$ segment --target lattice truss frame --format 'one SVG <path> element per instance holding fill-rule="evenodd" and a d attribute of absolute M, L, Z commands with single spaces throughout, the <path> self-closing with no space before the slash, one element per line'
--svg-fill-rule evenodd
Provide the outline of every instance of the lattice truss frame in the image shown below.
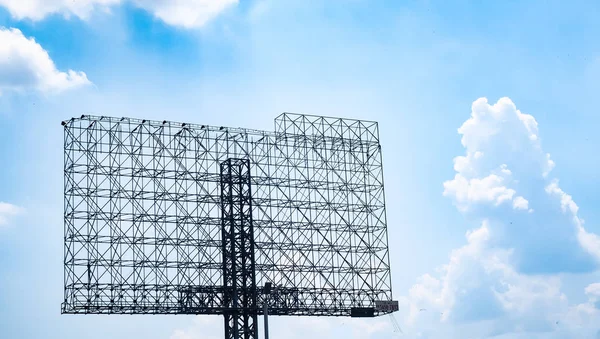
<path fill-rule="evenodd" d="M 258 313 L 262 312 L 262 286 L 270 280 L 274 286 L 268 313 L 278 315 L 349 315 L 351 307 L 374 307 L 375 300 L 392 300 L 381 149 L 377 122 L 284 113 L 275 119 L 275 131 L 267 131 L 123 118 L 84 116 L 64 121 L 65 223 L 64 245 L 65 292 L 62 313 L 225 314 L 230 311 L 223 293 L 223 264 L 220 177 L 220 164 L 230 158 L 248 159 L 250 163 L 255 262 Z"/>

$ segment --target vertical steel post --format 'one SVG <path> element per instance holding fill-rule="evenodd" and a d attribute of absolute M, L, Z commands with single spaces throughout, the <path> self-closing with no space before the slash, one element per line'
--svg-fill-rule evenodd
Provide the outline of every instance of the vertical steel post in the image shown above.
<path fill-rule="evenodd" d="M 265 295 L 264 310 L 264 339 L 269 339 L 268 322 L 268 307 L 269 295 L 267 295 L 266 297 Z"/>
<path fill-rule="evenodd" d="M 270 282 L 266 282 L 268 283 L 265 283 L 263 291 L 264 295 L 263 314 L 264 312 L 264 335 L 265 339 L 269 339 L 268 326 L 268 304 L 270 300 L 271 291 L 272 287 L 272 283 Z"/>
<path fill-rule="evenodd" d="M 250 164 L 248 159 L 236 159 L 230 158 L 220 164 L 222 241 L 223 266 L 224 305 L 226 309 L 224 313 L 225 339 L 253 339 L 258 338 L 257 318 L 258 318 L 254 250 L 254 240 L 252 216 L 252 204 L 250 178 Z"/>

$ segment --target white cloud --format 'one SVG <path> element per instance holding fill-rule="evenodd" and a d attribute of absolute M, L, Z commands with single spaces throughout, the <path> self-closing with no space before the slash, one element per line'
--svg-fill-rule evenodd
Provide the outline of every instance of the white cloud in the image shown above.
<path fill-rule="evenodd" d="M 438 277 L 428 274 L 420 277 L 410 290 L 408 296 L 402 299 L 401 306 L 405 307 L 404 331 L 409 335 L 425 338 L 486 338 L 490 337 L 509 338 L 568 338 L 588 337 L 598 331 L 600 318 L 600 283 L 594 283 L 584 289 L 589 301 L 575 305 L 569 305 L 568 298 L 561 290 L 561 279 L 554 275 L 530 275 L 519 273 L 512 263 L 512 250 L 494 246 L 492 241 L 493 235 L 488 223 L 484 222 L 478 229 L 467 233 L 467 244 L 460 248 L 453 250 L 448 263 L 441 268 Z"/>
<path fill-rule="evenodd" d="M 557 179 L 551 181 L 551 183 L 547 185 L 545 189 L 548 194 L 555 197 L 560 201 L 560 205 L 563 213 L 568 214 L 570 217 L 577 230 L 577 237 L 581 245 L 585 250 L 596 258 L 600 263 L 600 237 L 595 234 L 587 232 L 583 226 L 584 222 L 578 215 L 579 208 L 571 196 L 565 192 L 559 187 Z"/>
<path fill-rule="evenodd" d="M 471 116 L 458 130 L 466 153 L 454 159 L 455 178 L 444 183 L 444 195 L 450 197 L 459 210 L 482 221 L 480 227 L 467 233 L 467 244 L 451 252 L 449 262 L 435 274 L 427 274 L 418 279 L 402 302 L 406 309 L 405 325 L 408 331 L 429 338 L 439 337 L 454 338 L 496 336 L 510 338 L 537 338 L 588 337 L 597 333 L 600 314 L 597 308 L 600 304 L 600 284 L 591 284 L 584 290 L 590 300 L 584 304 L 570 305 L 567 297 L 561 290 L 560 272 L 587 272 L 598 269 L 594 259 L 600 260 L 600 237 L 585 230 L 583 221 L 578 215 L 579 209 L 572 197 L 560 188 L 557 179 L 550 178 L 550 173 L 555 165 L 548 154 L 543 151 L 537 123 L 533 116 L 521 113 L 509 98 L 503 98 L 493 105 L 488 104 L 487 99 L 482 98 L 473 102 Z"/>
<path fill-rule="evenodd" d="M 600 283 L 595 283 L 588 285 L 585 289 L 585 293 L 593 298 L 596 298 L 600 299 Z M 594 299 L 595 302 L 596 299 Z"/>
<path fill-rule="evenodd" d="M 444 183 L 444 195 L 454 197 L 459 209 L 464 211 L 468 210 L 471 204 L 483 202 L 488 202 L 498 206 L 506 202 L 512 202 L 512 206 L 516 209 L 528 209 L 528 201 L 521 196 L 516 196 L 516 190 L 506 187 L 506 182 L 511 173 L 506 167 L 499 169 L 500 174 L 491 174 L 482 178 L 472 178 L 468 179 L 460 173 L 456 174 L 454 179 Z"/>
<path fill-rule="evenodd" d="M 514 246 L 520 269 L 529 265 L 532 271 L 539 271 L 541 265 L 549 266 L 543 258 L 544 254 L 563 252 L 561 259 L 556 261 L 554 271 L 560 271 L 569 266 L 583 270 L 587 259 L 580 253 L 583 249 L 600 260 L 600 238 L 586 231 L 578 214 L 578 208 L 571 196 L 560 189 L 557 180 L 550 178 L 550 173 L 555 165 L 549 154 L 543 151 L 538 125 L 534 116 L 520 112 L 509 98 L 501 98 L 496 104 L 489 104 L 486 98 L 481 98 L 472 103 L 470 118 L 458 129 L 466 153 L 454 159 L 455 177 L 443 183 L 445 196 L 451 197 L 459 210 L 484 218 L 490 218 L 504 230 L 498 236 L 504 238 L 505 246 Z M 537 198 L 532 202 L 531 197 Z"/>
<path fill-rule="evenodd" d="M 192 326 L 186 329 L 176 329 L 168 339 L 218 339 L 223 335 L 219 333 L 222 331 L 222 318 L 219 316 L 198 316 L 194 318 Z"/>
<path fill-rule="evenodd" d="M 513 201 L 513 208 L 518 209 L 527 210 L 529 202 L 527 200 L 520 196 L 517 196 Z"/>
<path fill-rule="evenodd" d="M 567 211 L 574 216 L 576 216 L 579 208 L 578 207 L 573 200 L 571 196 L 567 194 L 560 188 L 558 184 L 558 180 L 554 179 L 551 183 L 547 185 L 545 189 L 547 193 L 557 196 L 560 200 L 561 207 L 562 211 L 566 213 Z"/>
<path fill-rule="evenodd" d="M 556 278 L 526 276 L 517 272 L 511 264 L 511 250 L 497 248 L 490 243 L 492 235 L 488 222 L 484 221 L 480 228 L 467 233 L 467 244 L 451 252 L 449 263 L 442 267 L 439 279 L 429 275 L 422 276 L 409 292 L 408 301 L 410 310 L 407 319 L 407 329 L 417 328 L 422 331 L 434 330 L 439 324 L 451 324 L 455 326 L 470 325 L 469 334 L 475 337 L 486 337 L 492 334 L 498 335 L 504 333 L 527 331 L 539 332 L 549 329 L 555 321 L 555 315 L 566 307 L 566 298 L 560 291 L 560 281 Z M 486 326 L 478 327 L 475 323 L 486 323 Z"/>
<path fill-rule="evenodd" d="M 9 203 L 3 202 L 0 201 L 0 226 L 4 226 L 8 224 L 11 218 L 17 215 L 22 213 L 24 210 L 23 208 Z"/>
<path fill-rule="evenodd" d="M 35 0 L 0 0 L 0 5 L 8 9 L 12 16 L 20 20 L 25 18 L 37 21 L 42 19 L 51 14 L 60 14 L 66 17 L 73 15 L 84 19 L 88 18 L 91 12 L 95 9 L 108 9 L 108 6 L 119 3 L 121 0 Z"/>
<path fill-rule="evenodd" d="M 151 12 L 166 23 L 175 26 L 181 26 L 187 28 L 201 27 L 211 19 L 215 17 L 227 8 L 233 5 L 237 4 L 238 0 L 147 0 L 134 0 L 134 3 L 141 8 Z"/>
<path fill-rule="evenodd" d="M 238 3 L 238 0 L 129 0 L 134 5 L 149 12 L 169 25 L 191 28 L 201 27 L 226 9 Z M 67 17 L 74 15 L 84 20 L 88 19 L 93 12 L 99 10 L 109 10 L 111 6 L 118 5 L 126 2 L 127 0 L 79 0 L 75 1 L 69 0 L 0 0 L 0 5 L 5 6 L 16 19 L 23 19 L 40 20 L 51 14 L 58 14 Z"/>
<path fill-rule="evenodd" d="M 392 333 L 393 328 L 388 319 L 382 318 L 359 319 L 353 318 L 309 317 L 283 317 L 275 316 L 269 318 L 269 332 L 271 337 L 291 339 L 322 338 L 333 338 L 366 339 L 377 337 L 382 334 L 387 334 Z M 221 316 L 197 316 L 190 327 L 183 329 L 178 329 L 173 332 L 169 339 L 214 339 L 222 337 L 223 325 Z M 259 333 L 261 337 L 264 330 L 262 326 L 262 315 L 259 319 Z"/>
<path fill-rule="evenodd" d="M 257 21 L 267 13 L 270 9 L 272 5 L 273 5 L 271 1 L 267 0 L 259 0 L 254 2 L 254 3 L 250 9 L 249 14 L 250 19 L 253 21 Z"/>
<path fill-rule="evenodd" d="M 25 37 L 21 31 L 13 28 L 9 29 L 0 27 L 0 92 L 9 90 L 16 91 L 28 90 L 32 89 L 44 92 L 58 92 L 72 88 L 90 84 L 85 73 L 71 70 L 64 72 L 58 70 L 45 49 L 41 46 L 32 38 Z"/>
<path fill-rule="evenodd" d="M 527 210 L 529 206 L 527 199 L 517 194 L 516 189 L 510 185 L 515 183 L 511 180 L 514 171 L 503 160 L 515 160 L 514 154 L 521 155 L 528 165 L 542 168 L 540 175 L 545 177 L 555 165 L 548 154 L 542 154 L 537 123 L 533 116 L 521 113 L 509 98 L 501 98 L 495 105 L 489 105 L 486 98 L 480 98 L 472 104 L 471 117 L 458 129 L 458 133 L 462 135 L 461 142 L 465 149 L 467 155 L 457 156 L 454 160 L 455 178 L 444 183 L 444 195 L 453 197 L 460 210 L 466 211 L 480 203 L 490 203 L 496 206 L 506 203 L 512 203 L 513 208 Z"/>

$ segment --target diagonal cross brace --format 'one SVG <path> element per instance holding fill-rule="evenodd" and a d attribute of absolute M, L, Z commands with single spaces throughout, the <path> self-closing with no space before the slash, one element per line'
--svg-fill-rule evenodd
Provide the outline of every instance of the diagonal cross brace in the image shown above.
<path fill-rule="evenodd" d="M 222 235 L 223 268 L 224 308 L 225 339 L 251 339 L 258 338 L 257 329 L 257 296 L 255 270 L 254 241 L 252 218 L 252 204 L 250 179 L 250 163 L 248 159 L 238 159 L 230 158 L 220 164 L 221 178 L 221 201 Z"/>

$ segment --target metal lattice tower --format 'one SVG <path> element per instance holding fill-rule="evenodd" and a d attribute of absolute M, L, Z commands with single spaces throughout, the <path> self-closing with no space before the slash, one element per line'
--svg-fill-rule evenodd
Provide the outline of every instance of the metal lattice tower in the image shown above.
<path fill-rule="evenodd" d="M 257 294 L 255 272 L 254 241 L 252 217 L 250 166 L 248 159 L 229 159 L 221 163 L 221 196 L 223 271 L 223 281 L 224 307 L 230 309 L 224 313 L 225 319 L 225 338 L 257 338 Z"/>
<path fill-rule="evenodd" d="M 122 118 L 84 116 L 63 122 L 65 134 L 65 294 L 62 313 L 126 314 L 224 314 L 227 338 L 257 338 L 257 316 L 263 313 L 265 284 L 271 282 L 275 287 L 267 306 L 271 315 L 346 316 L 370 316 L 387 314 L 398 308 L 392 301 L 381 151 L 377 122 L 284 113 L 275 119 L 275 131 L 268 131 Z"/>

